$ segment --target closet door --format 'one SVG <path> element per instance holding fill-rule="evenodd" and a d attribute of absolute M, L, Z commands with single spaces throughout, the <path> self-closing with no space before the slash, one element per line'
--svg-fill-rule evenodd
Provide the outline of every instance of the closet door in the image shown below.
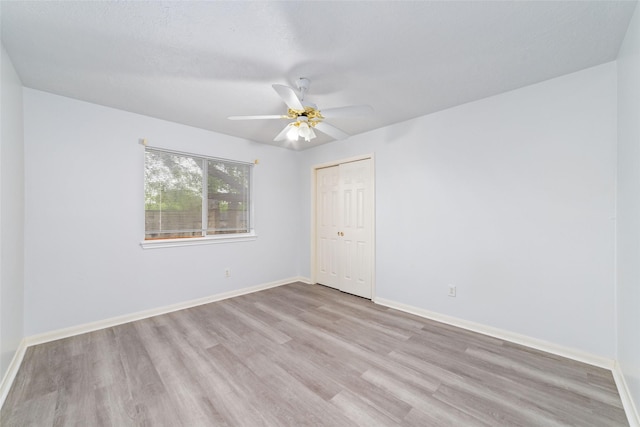
<path fill-rule="evenodd" d="M 339 232 L 339 165 L 316 170 L 316 258 L 316 278 L 317 282 L 333 288 L 339 288 L 338 260 L 339 254 L 338 242 Z"/>
<path fill-rule="evenodd" d="M 317 188 L 317 239 L 318 245 L 316 253 L 318 257 L 316 277 L 318 282 L 346 292 L 367 298 L 372 298 L 373 244 L 374 217 L 373 190 L 373 168 L 371 159 L 365 159 L 318 170 L 316 178 Z"/>

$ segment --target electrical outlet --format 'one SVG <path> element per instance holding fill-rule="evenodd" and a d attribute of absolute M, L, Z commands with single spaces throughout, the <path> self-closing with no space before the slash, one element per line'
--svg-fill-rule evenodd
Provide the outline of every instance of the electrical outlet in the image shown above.
<path fill-rule="evenodd" d="M 231 270 L 230 268 L 226 268 L 224 272 L 224 274 L 226 278 L 230 278 L 231 276 Z"/>
<path fill-rule="evenodd" d="M 452 297 L 456 297 L 456 286 L 452 285 L 449 285 L 448 296 Z"/>

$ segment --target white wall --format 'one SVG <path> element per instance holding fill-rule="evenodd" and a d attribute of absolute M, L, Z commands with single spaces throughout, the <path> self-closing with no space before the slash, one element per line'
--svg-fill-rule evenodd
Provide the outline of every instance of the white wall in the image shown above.
<path fill-rule="evenodd" d="M 141 311 L 297 276 L 297 239 L 300 223 L 298 192 L 294 177 L 298 175 L 295 152 L 32 90 L 24 88 L 26 221 L 25 242 L 25 333 L 31 335 Z M 261 160 L 254 172 L 256 241 L 145 250 L 139 246 L 144 234 L 143 178 L 144 150 L 137 140 L 147 137 L 150 145 L 242 161 Z M 224 278 L 224 270 L 228 266 L 232 271 L 232 278 Z"/>
<path fill-rule="evenodd" d="M 23 180 L 24 168 L 22 94 L 22 84 L 3 45 L 1 51 L 0 91 L 1 95 L 0 108 L 0 276 L 0 380 L 4 376 L 23 336 L 24 247 L 23 225 L 24 221 L 24 185 Z"/>
<path fill-rule="evenodd" d="M 618 335 L 617 358 L 636 408 L 640 411 L 640 7 L 637 6 L 619 54 L 618 63 L 618 157 L 617 230 L 617 326 Z"/>
<path fill-rule="evenodd" d="M 376 175 L 376 296 L 535 338 L 612 359 L 615 355 L 614 330 L 614 216 L 616 133 L 616 65 L 610 63 L 396 125 L 302 152 L 300 192 L 309 193 L 312 165 L 360 154 L 375 153 Z M 309 275 L 309 230 L 307 226 L 300 249 L 304 253 L 302 274 Z M 457 298 L 447 297 L 447 284 L 457 285 Z M 308 196 L 304 201 L 304 218 L 310 217 Z"/>

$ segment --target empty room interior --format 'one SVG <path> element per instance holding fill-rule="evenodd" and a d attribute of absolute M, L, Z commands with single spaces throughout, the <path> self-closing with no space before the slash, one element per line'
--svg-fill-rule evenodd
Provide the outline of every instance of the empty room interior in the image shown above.
<path fill-rule="evenodd" d="M 640 5 L 633 1 L 412 1 L 0 2 L 2 48 L 0 86 L 0 425 L 5 426 L 91 425 L 402 426 L 640 426 Z"/>

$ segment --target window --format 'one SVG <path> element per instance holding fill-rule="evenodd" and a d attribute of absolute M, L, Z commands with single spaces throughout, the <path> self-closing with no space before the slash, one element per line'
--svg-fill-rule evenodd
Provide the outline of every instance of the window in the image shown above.
<path fill-rule="evenodd" d="M 207 236 L 248 234 L 252 232 L 251 215 L 251 184 L 252 164 L 230 161 L 156 149 L 146 147 L 145 152 L 145 240 L 202 238 Z"/>

